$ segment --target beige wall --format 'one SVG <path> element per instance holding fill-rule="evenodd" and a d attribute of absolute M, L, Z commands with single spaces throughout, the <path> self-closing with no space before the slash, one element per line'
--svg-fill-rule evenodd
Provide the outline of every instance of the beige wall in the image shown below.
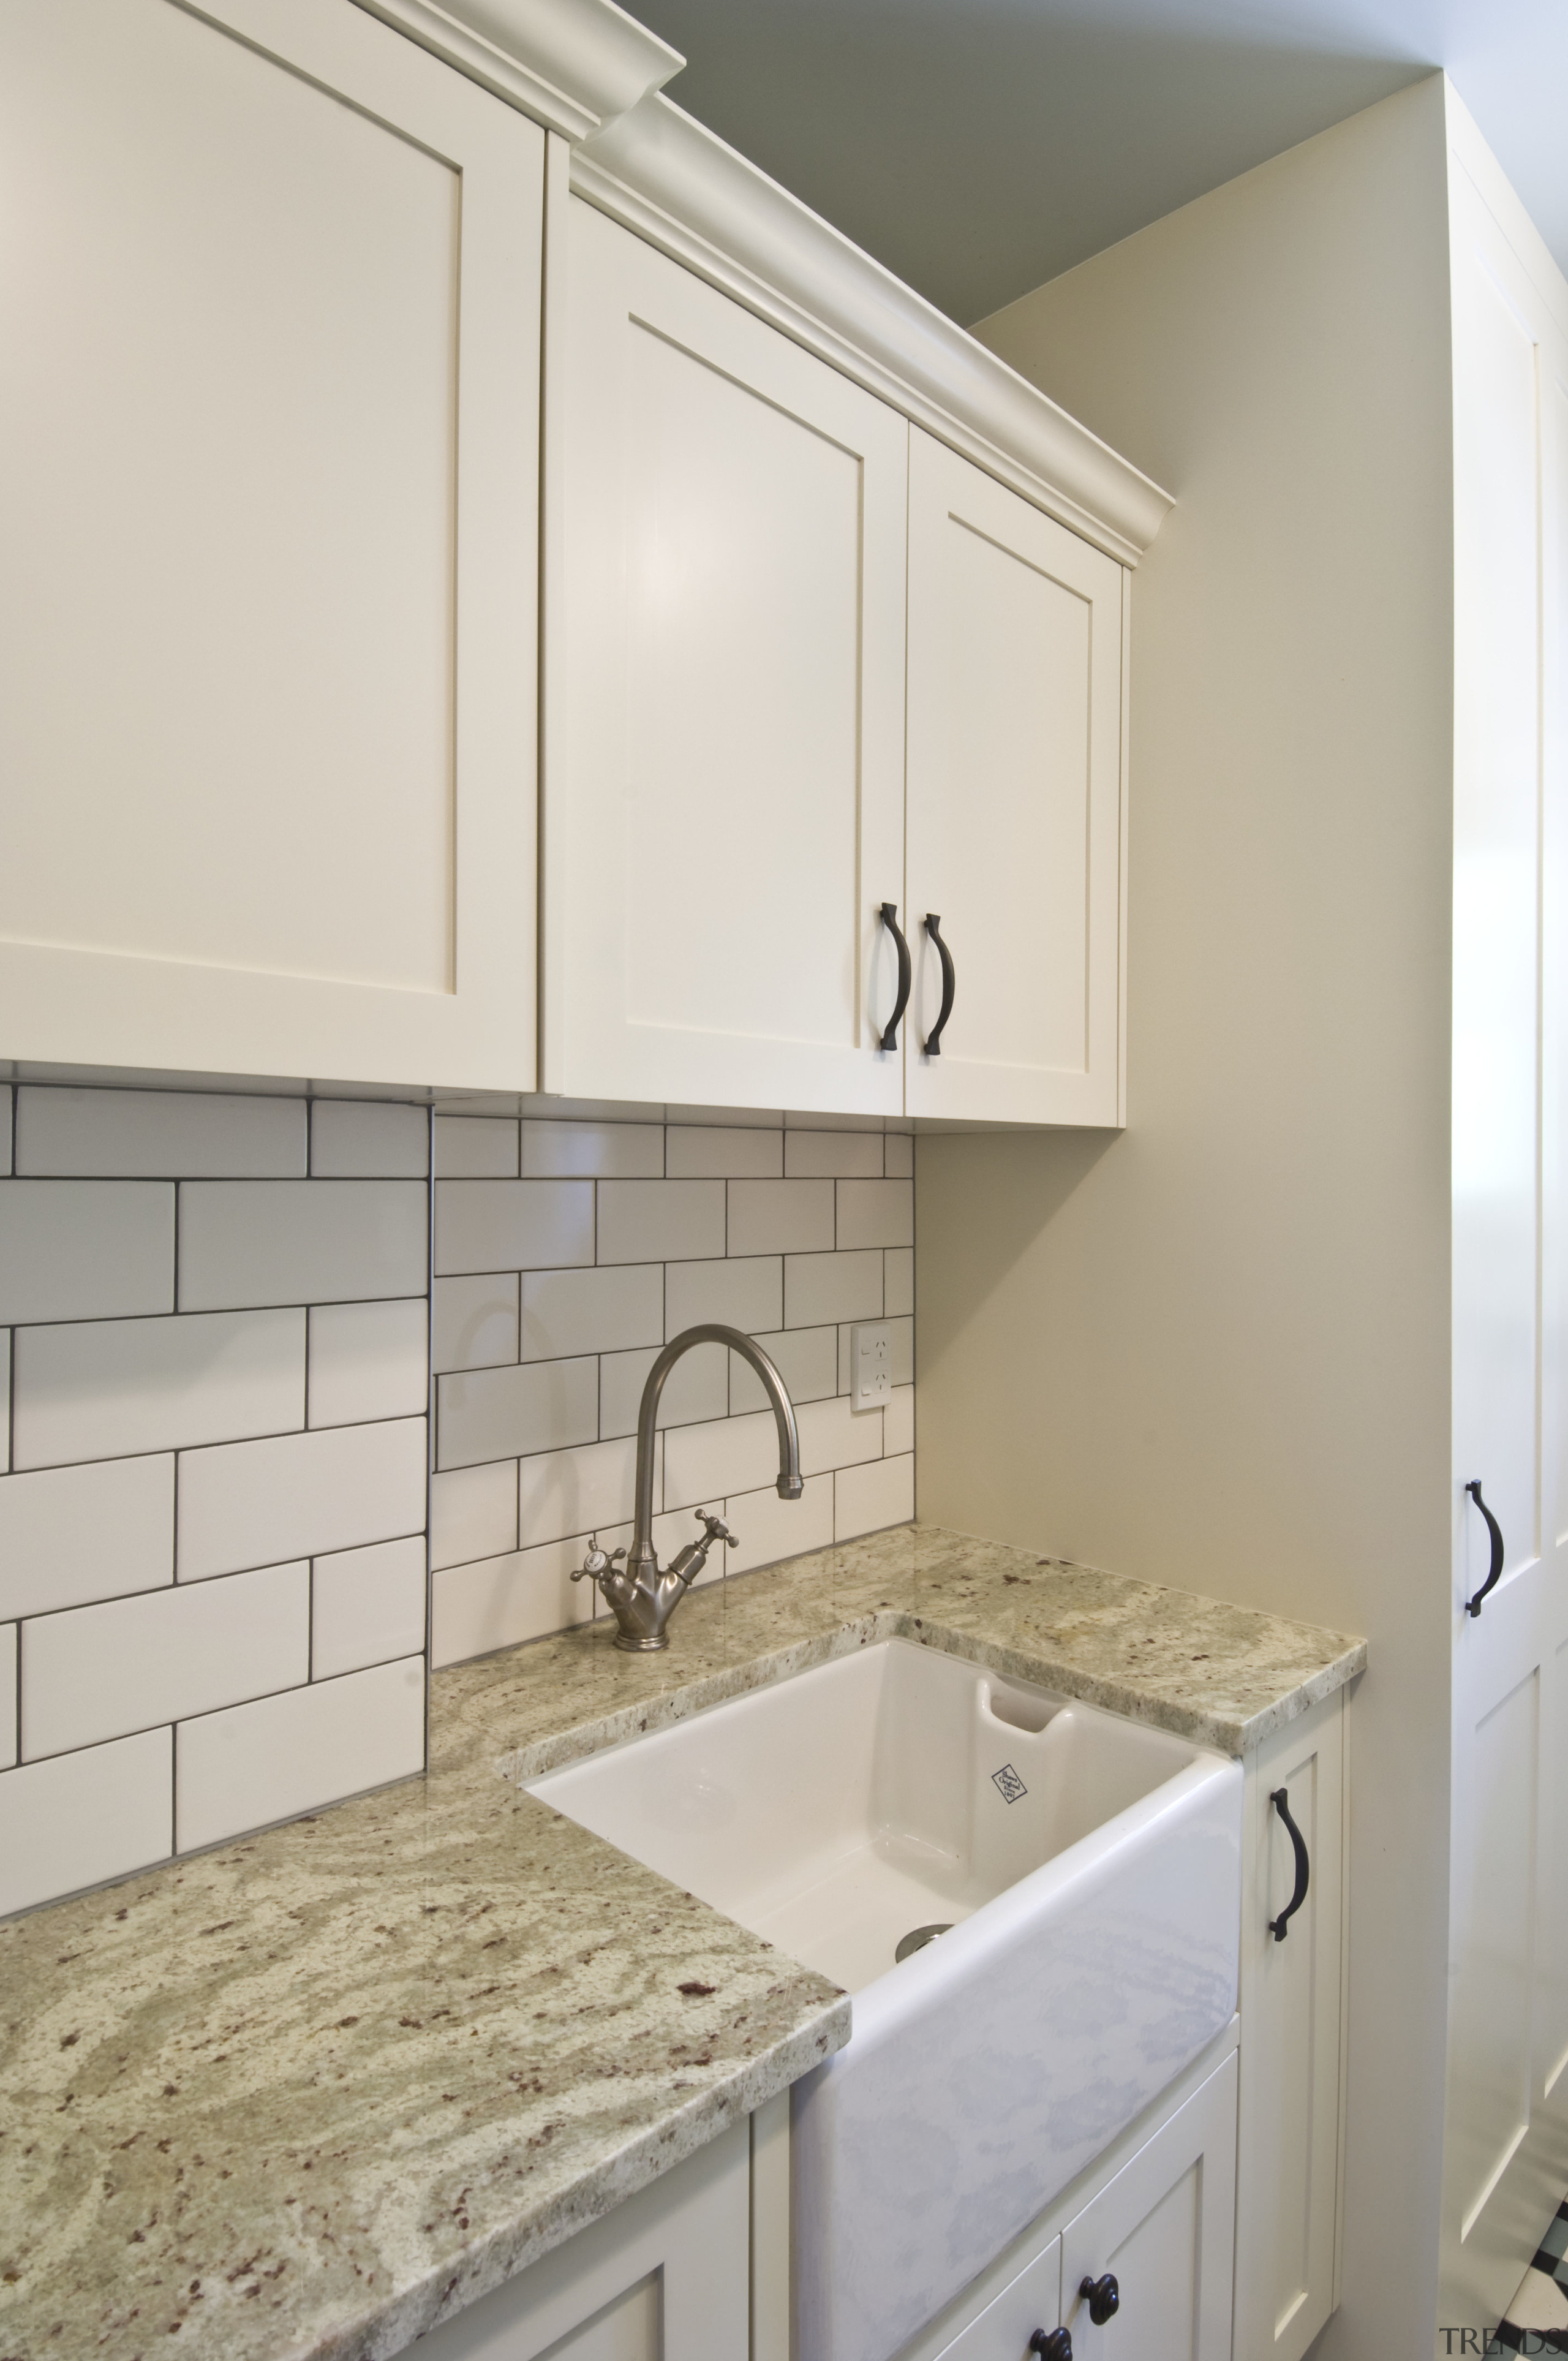
<path fill-rule="evenodd" d="M 921 1140 L 917 1153 L 921 1517 L 1366 1634 L 1373 1653 L 1353 1711 L 1352 2004 L 1343 2308 L 1319 2347 L 1336 2357 L 1430 2354 L 1435 2281 L 1446 1926 L 1449 1477 L 1449 961 L 1451 891 L 1451 522 L 1442 84 L 1434 77 L 1194 203 L 983 323 L 982 338 L 1177 495 L 1179 503 L 1135 580 L 1127 1131 Z"/>

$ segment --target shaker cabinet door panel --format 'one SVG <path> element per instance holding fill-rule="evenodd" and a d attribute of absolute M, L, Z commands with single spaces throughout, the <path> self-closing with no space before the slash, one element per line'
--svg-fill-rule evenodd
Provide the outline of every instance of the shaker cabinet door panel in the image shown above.
<path fill-rule="evenodd" d="M 1338 2224 L 1343 1945 L 1344 1701 L 1337 1694 L 1264 1741 L 1249 1771 L 1245 1811 L 1235 2348 L 1251 2361 L 1299 2361 L 1334 2308 Z M 1297 1892 L 1298 1870 L 1293 1842 L 1273 1796 L 1280 1795 L 1307 1850 L 1307 1891 L 1278 1940 L 1272 1931 Z"/>
<path fill-rule="evenodd" d="M 538 384 L 544 140 L 539 129 L 345 0 L 215 0 L 200 16 L 168 0 L 11 0 L 0 28 L 0 206 L 14 227 L 0 262 L 0 502 L 6 521 L 0 581 L 0 994 L 9 1058 L 519 1087 L 533 1081 Z"/>
<path fill-rule="evenodd" d="M 1234 2052 L 1068 2225 L 1061 2240 L 1062 2317 L 1071 2335 L 1074 2361 L 1113 2361 L 1120 2354 L 1135 2354 L 1138 2361 L 1231 2361 L 1236 2146 L 1237 2062 Z M 1102 2290 L 1107 2276 L 1115 2281 L 1115 2310 L 1097 2324 L 1086 2282 Z"/>
<path fill-rule="evenodd" d="M 896 977 L 877 911 L 903 898 L 903 705 L 907 426 L 902 418 L 731 301 L 575 198 L 571 203 L 563 316 L 552 312 L 546 465 L 560 515 L 546 543 L 544 1087 L 573 1095 L 892 1113 L 902 1108 L 901 1059 L 879 1051 Z"/>
<path fill-rule="evenodd" d="M 910 1114 L 964 1120 L 1113 1125 L 1119 1121 L 1120 938 L 1122 895 L 1122 698 L 1124 569 L 919 430 L 912 430 L 910 462 L 907 884 L 916 976 L 906 1060 Z M 944 997 L 940 955 L 925 922 L 934 913 L 953 963 L 952 1005 L 935 1056 L 926 1053 Z"/>

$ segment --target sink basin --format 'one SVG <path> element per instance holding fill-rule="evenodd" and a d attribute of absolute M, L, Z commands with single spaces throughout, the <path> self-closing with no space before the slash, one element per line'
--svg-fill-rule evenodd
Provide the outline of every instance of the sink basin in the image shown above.
<path fill-rule="evenodd" d="M 1242 1766 L 1180 1740 L 905 1641 L 890 1641 L 819 1666 L 529 1783 L 532 1793 L 853 1993 L 853 2033 L 846 2048 L 795 2085 L 792 2109 L 796 2361 L 885 2361 L 1133 2120 L 1228 2023 L 1236 2004 L 1240 1910 Z M 900 1960 L 904 1938 L 948 1928 Z"/>

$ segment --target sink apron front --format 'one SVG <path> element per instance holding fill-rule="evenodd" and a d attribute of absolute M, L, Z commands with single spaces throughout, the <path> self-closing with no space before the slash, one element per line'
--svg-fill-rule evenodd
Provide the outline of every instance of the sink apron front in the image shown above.
<path fill-rule="evenodd" d="M 795 2086 L 791 2147 L 796 2361 L 884 2361 L 970 2281 L 1228 2026 L 1236 2005 L 1239 1958 L 1242 1772 L 1240 1763 L 1206 1756 L 1002 1894 L 977 1915 L 856 1993 L 850 2045 Z"/>

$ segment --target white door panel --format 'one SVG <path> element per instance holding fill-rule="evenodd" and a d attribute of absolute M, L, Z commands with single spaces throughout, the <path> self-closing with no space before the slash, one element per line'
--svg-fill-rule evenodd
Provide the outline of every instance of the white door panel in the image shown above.
<path fill-rule="evenodd" d="M 1124 569 L 918 430 L 911 432 L 908 740 L 908 894 L 916 981 L 906 1055 L 909 1111 L 927 1115 L 1040 1122 L 1113 1123 L 1118 1119 L 1119 927 L 1121 890 L 1121 699 Z M 943 999 L 939 955 L 926 928 L 927 913 L 936 913 L 956 972 L 952 1006 L 935 1057 L 923 1054 Z"/>
<path fill-rule="evenodd" d="M 545 1080 L 568 1094 L 899 1112 L 903 1061 L 878 1046 L 893 1001 L 894 970 L 877 912 L 903 899 L 903 680 L 907 425 L 786 337 L 575 199 L 552 414 L 560 418 L 561 555 L 546 593 Z"/>
<path fill-rule="evenodd" d="M 221 0 L 202 16 L 165 0 L 15 0 L 0 35 L 0 208 L 14 226 L 0 258 L 0 491 L 7 555 L 0 583 L 0 967 L 10 1057 L 431 1082 L 531 1084 L 534 1053 L 533 923 L 538 370 L 544 137 L 537 128 L 344 0 Z"/>

